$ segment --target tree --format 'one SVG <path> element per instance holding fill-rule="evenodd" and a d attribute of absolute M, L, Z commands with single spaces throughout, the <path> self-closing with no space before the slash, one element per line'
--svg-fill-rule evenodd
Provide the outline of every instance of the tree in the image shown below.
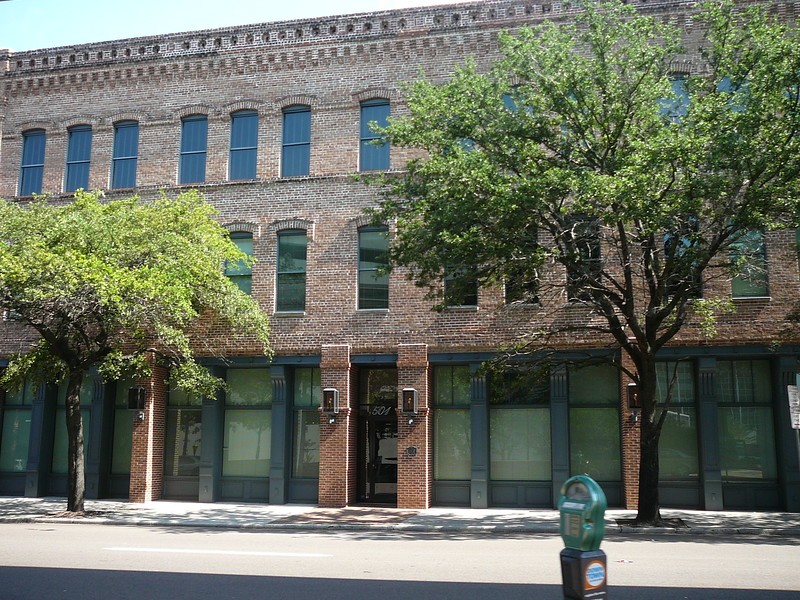
<path fill-rule="evenodd" d="M 201 315 L 227 324 L 235 334 L 249 335 L 268 352 L 268 319 L 254 299 L 242 292 L 223 273 L 223 264 L 249 260 L 230 239 L 227 231 L 213 219 L 217 212 L 194 191 L 150 201 L 134 198 L 104 202 L 99 195 L 79 191 L 72 202 L 58 205 L 41 196 L 29 204 L 0 201 L 0 306 L 40 335 L 30 349 L 12 359 L 3 378 L 4 385 L 29 380 L 66 384 L 66 412 L 68 439 L 68 511 L 83 512 L 84 502 L 83 436 L 79 391 L 89 370 L 96 367 L 105 379 L 116 379 L 123 375 L 146 375 L 154 359 L 171 366 L 171 378 L 184 389 L 210 395 L 221 384 L 194 360 L 190 331 Z M 205 340 L 204 352 L 214 352 L 213 341 Z"/>
<path fill-rule="evenodd" d="M 444 274 L 468 285 L 504 283 L 516 296 L 521 291 L 553 311 L 521 341 L 526 350 L 567 344 L 569 331 L 583 328 L 627 355 L 635 368 L 625 370 L 637 387 L 642 404 L 638 522 L 660 523 L 658 444 L 670 397 L 657 398 L 656 354 L 690 322 L 699 322 L 727 304 L 727 297 L 698 297 L 705 283 L 719 277 L 758 277 L 752 253 L 752 233 L 796 224 L 800 194 L 800 41 L 797 29 L 774 21 L 759 7 L 740 10 L 725 1 L 706 5 L 693 18 L 694 32 L 701 31 L 700 44 L 685 50 L 681 32 L 618 2 L 585 2 L 573 23 L 549 22 L 500 37 L 500 59 L 484 72 L 469 62 L 444 82 L 418 81 L 407 88 L 408 115 L 391 120 L 383 135 L 392 145 L 422 150 L 401 175 L 383 177 L 383 196 L 375 221 L 398 223 L 390 251 L 392 265 L 405 265 L 418 285 L 439 289 Z M 674 73 L 675 65 L 686 65 L 687 52 L 692 58 L 691 72 Z M 568 319 L 581 304 L 585 318 Z"/>

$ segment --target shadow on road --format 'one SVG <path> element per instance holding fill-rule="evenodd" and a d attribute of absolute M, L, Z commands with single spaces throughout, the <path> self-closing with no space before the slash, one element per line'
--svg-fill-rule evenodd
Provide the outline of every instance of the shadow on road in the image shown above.
<path fill-rule="evenodd" d="M 351 600 L 355 598 L 380 598 L 384 600 L 456 600 L 472 599 L 489 600 L 559 600 L 563 598 L 560 585 L 443 582 L 273 577 L 105 570 L 14 567 L 0 567 L 0 596 L 5 600 L 40 600 L 44 598 L 57 598 L 61 600 L 174 600 L 178 599 L 239 600 L 258 598 L 323 598 L 327 600 Z M 611 586 L 608 596 L 616 600 L 797 600 L 797 591 L 678 588 L 640 588 Z M 313 571 L 314 565 L 309 562 L 309 571 Z"/>

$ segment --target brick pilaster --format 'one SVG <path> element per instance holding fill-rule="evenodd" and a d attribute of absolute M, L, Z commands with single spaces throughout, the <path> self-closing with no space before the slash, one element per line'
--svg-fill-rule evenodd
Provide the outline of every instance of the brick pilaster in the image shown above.
<path fill-rule="evenodd" d="M 640 423 L 633 421 L 632 412 L 628 407 L 628 384 L 632 382 L 623 371 L 620 378 L 621 385 L 620 396 L 620 407 L 622 451 L 622 460 L 624 503 L 626 509 L 636 509 L 638 504 L 640 452 Z M 631 371 L 635 371 L 635 367 L 627 353 L 621 352 L 621 359 L 624 366 Z"/>
<path fill-rule="evenodd" d="M 399 344 L 398 349 L 398 494 L 397 504 L 399 508 L 427 508 L 431 505 L 432 491 L 432 463 L 431 440 L 432 414 L 429 408 L 429 386 L 427 344 Z M 414 417 L 402 413 L 402 388 L 412 388 L 418 391 L 418 414 Z"/>
<path fill-rule="evenodd" d="M 130 478 L 130 502 L 145 502 L 161 499 L 163 484 L 163 466 L 166 408 L 168 390 L 166 381 L 168 376 L 167 369 L 154 365 L 151 378 L 141 379 L 136 383 L 146 389 L 146 400 L 143 420 L 134 422 L 132 437 L 131 471 Z"/>
<path fill-rule="evenodd" d="M 356 454 L 354 449 L 356 436 L 356 416 L 352 408 L 354 400 L 351 396 L 350 345 L 323 345 L 321 353 L 321 383 L 323 388 L 336 388 L 339 392 L 340 404 L 339 413 L 333 416 L 335 423 L 329 423 L 328 415 L 321 414 L 320 420 L 319 506 L 324 507 L 344 507 L 355 500 Z"/>

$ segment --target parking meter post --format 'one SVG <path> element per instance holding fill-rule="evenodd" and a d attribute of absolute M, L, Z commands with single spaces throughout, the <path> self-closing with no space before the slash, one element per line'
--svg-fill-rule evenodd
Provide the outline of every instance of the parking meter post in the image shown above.
<path fill-rule="evenodd" d="M 607 507 L 606 497 L 599 485 L 588 476 L 576 476 L 567 480 L 562 487 L 558 503 L 560 515 L 560 534 L 564 542 L 565 548 L 560 554 L 564 598 L 568 600 L 607 600 L 607 568 L 606 555 L 600 548 L 604 533 L 604 514 Z"/>

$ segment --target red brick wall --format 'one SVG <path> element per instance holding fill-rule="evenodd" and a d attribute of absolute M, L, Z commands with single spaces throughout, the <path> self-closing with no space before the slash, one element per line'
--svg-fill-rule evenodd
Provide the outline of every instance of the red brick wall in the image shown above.
<path fill-rule="evenodd" d="M 321 414 L 320 422 L 319 505 L 323 507 L 345 507 L 355 499 L 356 456 L 354 451 L 357 415 L 352 408 L 356 403 L 351 390 L 350 349 L 348 345 L 328 345 L 322 347 L 321 374 L 321 383 L 323 388 L 333 388 L 339 391 L 340 406 L 338 414 L 332 415 Z M 329 416 L 334 419 L 335 423 L 329 423 Z"/>
<path fill-rule="evenodd" d="M 143 420 L 134 422 L 132 438 L 131 472 L 130 481 L 130 501 L 135 502 L 146 502 L 160 499 L 163 487 L 163 468 L 165 425 L 168 388 L 166 382 L 169 373 L 164 367 L 154 366 L 152 377 L 136 382 L 146 388 L 146 402 Z"/>
<path fill-rule="evenodd" d="M 399 344 L 398 349 L 398 495 L 397 503 L 398 508 L 429 508 L 432 497 L 432 458 L 431 445 L 432 413 L 429 408 L 429 387 L 427 346 L 423 344 Z M 412 388 L 418 391 L 418 414 L 414 416 L 402 414 L 402 388 Z M 413 423 L 409 424 L 409 419 L 413 419 Z"/>

